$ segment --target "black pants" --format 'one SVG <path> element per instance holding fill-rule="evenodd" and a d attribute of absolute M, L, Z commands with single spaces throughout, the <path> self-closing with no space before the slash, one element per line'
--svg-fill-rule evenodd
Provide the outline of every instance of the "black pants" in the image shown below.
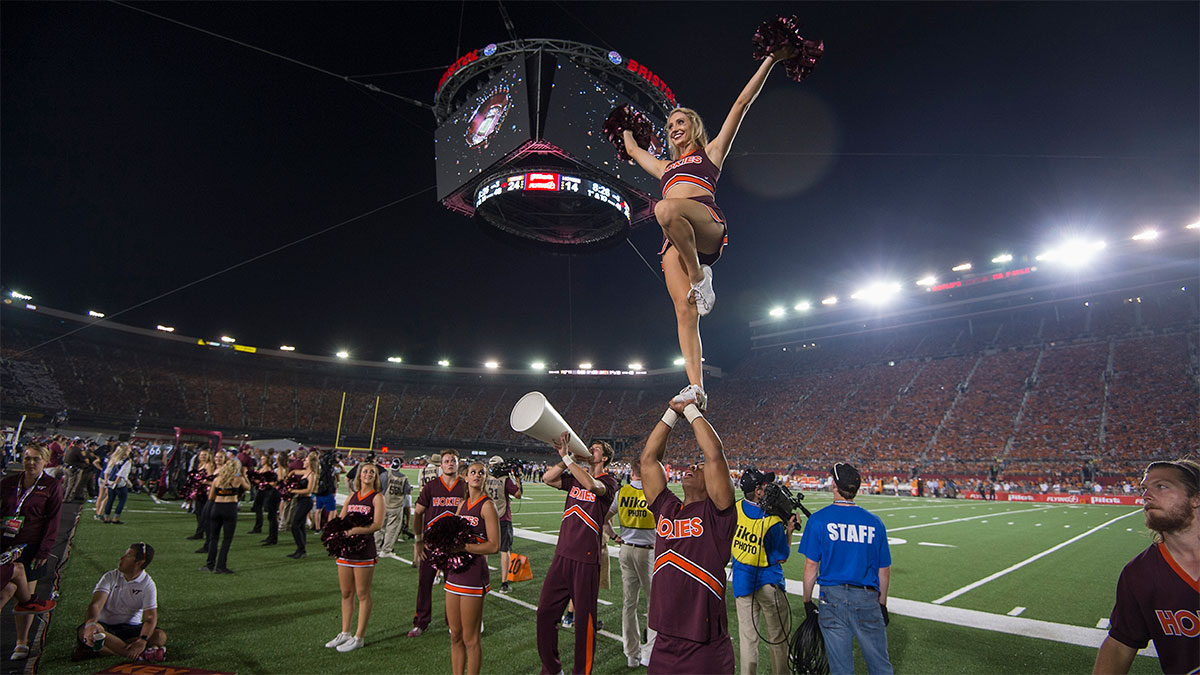
<path fill-rule="evenodd" d="M 275 491 L 270 489 L 264 490 L 257 490 L 253 498 L 253 510 L 255 514 L 255 524 L 252 532 L 261 532 L 263 521 L 263 511 L 268 494 Z"/>
<path fill-rule="evenodd" d="M 313 500 L 311 496 L 295 497 L 295 505 L 291 524 L 290 528 L 295 541 L 298 552 L 306 552 L 306 539 L 307 517 L 312 509 L 313 504 Z"/>
<path fill-rule="evenodd" d="M 261 505 L 256 505 L 256 524 L 255 529 L 261 531 L 264 510 L 269 527 L 268 541 L 277 541 L 279 528 L 279 508 L 281 500 L 279 492 L 274 489 L 264 489 L 259 494 Z"/>
<path fill-rule="evenodd" d="M 206 536 L 207 530 L 207 521 L 205 520 L 206 514 L 205 508 L 208 503 L 206 493 L 205 495 L 196 497 L 193 501 L 193 510 L 196 520 L 196 528 L 194 536 Z"/>
<path fill-rule="evenodd" d="M 207 566 L 211 568 L 226 568 L 229 549 L 235 532 L 238 512 L 238 502 L 216 502 L 210 504 L 208 553 Z M 218 538 L 219 534 L 221 538 L 218 553 Z"/>

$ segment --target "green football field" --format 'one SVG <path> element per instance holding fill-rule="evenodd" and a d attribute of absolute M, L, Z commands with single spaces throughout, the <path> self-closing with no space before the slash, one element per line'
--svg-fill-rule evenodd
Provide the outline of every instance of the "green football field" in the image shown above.
<path fill-rule="evenodd" d="M 1113 603 L 1116 580 L 1123 565 L 1151 543 L 1138 507 L 1075 506 L 864 496 L 859 503 L 880 516 L 889 529 L 893 560 L 888 636 L 892 661 L 897 673 L 1089 673 Z M 279 546 L 260 547 L 261 535 L 252 535 L 253 515 L 245 504 L 228 560 L 235 576 L 199 573 L 204 556 L 194 553 L 198 542 L 185 540 L 195 521 L 175 503 L 155 504 L 145 496 L 130 498 L 122 527 L 92 521 L 90 505 L 83 512 L 62 577 L 58 609 L 53 613 L 41 673 L 92 673 L 118 662 L 112 657 L 73 663 L 68 658 L 94 584 L 132 542 L 145 540 L 156 548 L 156 559 L 148 570 L 158 585 L 160 626 L 169 634 L 167 664 L 240 673 L 396 672 L 430 673 L 449 672 L 449 635 L 441 629 L 443 592 L 434 588 L 434 623 L 422 638 L 406 638 L 415 605 L 417 571 L 410 566 L 412 543 L 397 546 L 399 557 L 380 559 L 374 577 L 374 609 L 363 649 L 344 654 L 322 647 L 340 628 L 339 595 L 334 562 L 324 551 L 315 532 L 308 536 L 309 557 L 298 562 L 284 557 L 293 550 L 289 532 L 282 532 Z M 491 593 L 485 603 L 483 644 L 485 673 L 536 673 L 539 669 L 533 620 L 541 581 L 552 558 L 563 505 L 563 493 L 539 484 L 528 484 L 520 504 L 514 503 L 515 551 L 531 558 L 534 581 L 516 583 L 511 594 Z M 621 646 L 620 571 L 613 558 L 610 588 L 601 590 L 595 673 L 629 673 Z M 786 565 L 794 628 L 803 615 L 800 596 L 803 559 L 795 553 Z M 573 651 L 572 631 L 559 629 L 560 653 L 569 672 Z M 1161 673 L 1157 659 L 1143 654 L 1134 661 L 1133 673 Z M 809 494 L 805 503 L 812 511 L 832 501 L 826 494 Z M 737 653 L 736 611 L 728 598 L 729 622 Z M 760 645 L 760 670 L 770 667 L 765 645 Z M 493 573 L 493 589 L 499 588 L 499 571 Z"/>

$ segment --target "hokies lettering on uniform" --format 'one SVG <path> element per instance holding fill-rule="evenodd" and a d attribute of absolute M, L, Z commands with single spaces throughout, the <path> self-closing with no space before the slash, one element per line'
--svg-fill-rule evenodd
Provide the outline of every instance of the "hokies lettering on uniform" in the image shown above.
<path fill-rule="evenodd" d="M 697 164 L 702 163 L 703 159 L 697 154 L 691 154 L 677 160 L 669 164 L 664 171 L 664 173 L 669 173 L 687 164 Z"/>
<path fill-rule="evenodd" d="M 1188 638 L 1193 638 L 1200 634 L 1200 617 L 1196 612 L 1187 610 L 1159 610 L 1154 611 L 1164 634 L 1168 636 L 1180 636 Z"/>
<path fill-rule="evenodd" d="M 473 527 L 479 525 L 479 518 L 475 516 L 468 515 L 464 515 L 460 514 L 458 517 L 463 519 Z"/>
<path fill-rule="evenodd" d="M 697 517 L 671 520 L 664 517 L 660 517 L 657 528 L 658 535 L 666 539 L 678 539 L 703 536 L 704 532 L 703 518 Z"/>
<path fill-rule="evenodd" d="M 569 492 L 570 497 L 581 501 L 592 502 L 596 502 L 596 495 L 592 492 L 574 485 Z"/>
<path fill-rule="evenodd" d="M 456 508 L 462 503 L 462 498 L 458 497 L 433 497 L 431 507 L 435 508 L 440 507 L 451 507 Z"/>
<path fill-rule="evenodd" d="M 831 541 L 839 541 L 857 543 L 864 543 L 868 544 L 873 543 L 876 528 L 874 526 L 849 524 L 843 523 L 827 523 L 827 531 Z"/>
<path fill-rule="evenodd" d="M 347 504 L 347 511 L 350 513 L 357 513 L 367 515 L 372 515 L 372 505 L 354 504 Z"/>

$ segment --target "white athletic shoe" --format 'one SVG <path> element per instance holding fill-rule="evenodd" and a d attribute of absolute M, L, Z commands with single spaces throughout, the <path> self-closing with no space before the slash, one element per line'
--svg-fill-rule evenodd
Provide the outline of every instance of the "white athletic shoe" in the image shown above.
<path fill-rule="evenodd" d="M 694 402 L 701 411 L 706 411 L 707 405 L 707 397 L 702 387 L 694 384 L 690 384 L 682 389 L 679 394 L 672 398 L 673 402 L 683 403 Z"/>
<path fill-rule="evenodd" d="M 703 274 L 703 279 L 698 283 L 692 284 L 689 296 L 695 303 L 700 316 L 705 316 L 711 311 L 715 301 L 715 292 L 713 288 L 712 279 L 713 275 L 711 267 L 707 265 L 701 265 L 701 270 Z"/>
<path fill-rule="evenodd" d="M 343 653 L 355 650 L 364 646 L 366 641 L 362 638 L 351 637 L 336 647 L 336 650 Z"/>
<path fill-rule="evenodd" d="M 336 648 L 353 638 L 352 634 L 346 632 L 342 632 L 324 645 L 327 648 Z"/>
<path fill-rule="evenodd" d="M 628 656 L 627 659 L 627 667 L 632 668 L 637 668 L 641 666 L 640 659 L 637 657 Z"/>

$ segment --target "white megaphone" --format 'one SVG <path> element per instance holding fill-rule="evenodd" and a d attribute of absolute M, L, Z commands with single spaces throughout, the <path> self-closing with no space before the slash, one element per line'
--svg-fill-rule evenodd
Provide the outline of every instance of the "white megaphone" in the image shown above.
<path fill-rule="evenodd" d="M 563 431 L 570 433 L 568 448 L 576 456 L 590 460 L 592 453 L 541 392 L 534 391 L 526 394 L 516 403 L 510 414 L 510 424 L 513 430 L 552 445 L 557 442 Z"/>

